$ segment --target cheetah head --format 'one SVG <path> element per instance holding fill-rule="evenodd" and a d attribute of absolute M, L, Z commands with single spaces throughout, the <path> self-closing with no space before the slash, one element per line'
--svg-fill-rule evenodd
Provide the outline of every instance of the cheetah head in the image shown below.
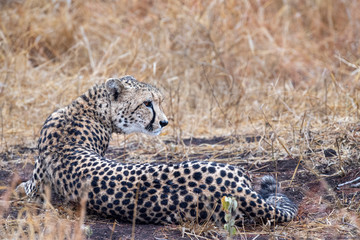
<path fill-rule="evenodd" d="M 125 76 L 121 78 L 112 78 L 107 80 L 105 84 L 106 89 L 110 96 L 111 108 L 111 119 L 113 127 L 113 132 L 129 134 L 135 132 L 139 132 L 151 135 L 158 135 L 161 131 L 168 123 L 168 121 L 162 109 L 161 104 L 163 100 L 163 96 L 158 89 L 149 84 L 139 82 L 131 76 Z"/>

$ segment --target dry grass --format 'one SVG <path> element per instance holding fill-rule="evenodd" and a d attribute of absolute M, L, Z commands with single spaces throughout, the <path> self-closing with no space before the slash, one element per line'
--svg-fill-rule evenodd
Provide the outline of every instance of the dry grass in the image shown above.
<path fill-rule="evenodd" d="M 306 170 L 320 177 L 331 175 L 316 169 L 318 165 L 335 166 L 335 176 L 359 167 L 360 117 L 360 5 L 359 1 L 313 0 L 207 1 L 48 1 L 44 0 L 28 1 L 5 1 L 0 2 L 0 153 L 11 152 L 13 145 L 35 146 L 43 120 L 55 109 L 66 105 L 94 84 L 103 82 L 106 78 L 127 74 L 160 87 L 166 96 L 165 110 L 171 122 L 159 140 L 139 135 L 114 137 L 112 144 L 132 150 L 128 153 L 130 159 L 149 161 L 155 155 L 172 156 L 178 161 L 191 158 L 191 154 L 211 155 L 215 160 L 237 163 L 245 162 L 255 168 L 259 161 L 266 163 L 281 158 L 298 158 Z M 331 215 L 311 218 L 280 227 L 274 232 L 264 231 L 274 237 L 291 235 L 299 231 L 302 237 L 315 236 L 322 237 L 324 232 L 352 237 L 359 233 L 359 206 L 357 202 L 338 204 L 313 198 L 310 191 L 304 198 L 305 206 L 332 208 Z M 21 216 L 9 220 L 2 218 L 0 222 L 4 226 L 15 225 L 2 233 L 8 238 L 31 236 L 45 228 L 40 238 L 46 239 L 53 230 L 48 223 L 64 222 L 58 236 L 76 237 L 74 221 L 46 211 L 38 215 L 30 215 L 31 223 Z M 231 136 L 237 140 L 225 147 L 216 145 L 192 146 L 164 143 L 161 139 L 180 140 L 192 136 L 202 137 Z M 249 143 L 237 137 L 250 134 L 263 137 L 259 142 Z M 326 159 L 323 149 L 334 149 L 339 157 Z M 240 156 L 244 153 L 252 153 L 244 161 Z M 7 163 L 0 160 L 1 169 L 6 169 Z M 20 161 L 32 162 L 31 157 Z M 135 144 L 142 139 L 142 147 Z M 311 158 L 304 153 L 311 151 Z M 294 173 L 295 187 L 297 177 Z"/>

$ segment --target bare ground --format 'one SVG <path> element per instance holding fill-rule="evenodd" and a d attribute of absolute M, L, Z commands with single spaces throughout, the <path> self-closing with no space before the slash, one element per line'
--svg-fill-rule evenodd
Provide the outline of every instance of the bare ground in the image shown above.
<path fill-rule="evenodd" d="M 293 201 L 299 205 L 299 214 L 297 220 L 288 226 L 282 224 L 277 227 L 288 227 L 288 234 L 279 234 L 276 229 L 265 229 L 259 226 L 247 226 L 239 231 L 238 238 L 244 237 L 262 239 L 267 239 L 274 236 L 287 239 L 297 237 L 297 231 L 309 231 L 308 236 L 312 236 L 309 230 L 314 223 L 322 224 L 322 227 L 315 227 L 323 239 L 334 239 L 334 229 L 326 225 L 326 218 L 333 214 L 345 214 L 343 218 L 343 226 L 336 231 L 336 238 L 351 239 L 355 236 L 359 236 L 359 227 L 346 221 L 347 216 L 343 211 L 348 211 L 355 216 L 359 213 L 360 188 L 352 187 L 348 184 L 339 187 L 339 185 L 355 179 L 360 176 L 359 166 L 350 165 L 344 167 L 344 174 L 337 174 L 336 166 L 321 165 L 309 170 L 307 165 L 298 158 L 287 158 L 264 162 L 252 163 L 239 162 L 238 165 L 251 170 L 255 187 L 260 176 L 268 174 L 276 175 L 284 191 Z M 2 164 L 0 172 L 0 186 L 10 186 L 17 174 L 23 180 L 29 179 L 32 173 L 34 157 L 37 149 L 20 146 L 13 146 L 7 151 L 0 154 Z M 92 239 L 130 239 L 132 235 L 132 223 L 117 222 L 112 219 L 107 219 L 88 213 L 84 224 L 90 227 L 92 232 L 87 238 Z M 181 226 L 167 226 L 151 225 L 135 225 L 135 239 L 189 239 L 194 237 L 190 229 L 184 229 L 182 235 Z M 205 154 L 200 151 L 200 153 L 187 155 L 189 160 L 205 160 L 210 159 L 216 161 L 236 163 L 235 159 L 247 159 L 251 153 L 247 152 L 239 153 L 238 151 L 216 156 L 212 154 Z M 182 145 L 198 147 L 207 145 L 228 147 L 233 144 L 236 138 L 215 137 L 210 139 L 200 138 L 186 139 L 181 142 Z M 15 200 L 10 202 L 10 206 L 2 213 L 4 218 L 16 218 L 21 207 L 21 203 Z M 126 149 L 112 146 L 107 154 L 110 159 L 120 155 L 127 156 Z M 177 161 L 180 156 L 170 154 L 164 155 L 159 154 L 154 156 L 155 161 Z M 53 205 L 61 212 L 70 210 L 63 210 L 62 200 L 53 195 L 52 199 Z M 224 233 L 221 227 L 213 230 L 213 235 L 206 234 L 210 238 L 224 238 Z M 337 158 L 337 151 L 333 149 L 324 149 L 325 158 Z M 254 142 L 259 141 L 261 137 L 243 137 L 245 142 Z M 6 188 L 2 188 L 1 192 L 2 198 L 7 198 Z M 78 206 L 71 206 L 72 211 L 76 214 Z M 308 151 L 306 158 L 311 159 L 312 153 Z M 167 141 L 166 144 L 177 144 L 176 141 Z M 289 181 L 297 170 L 293 182 Z M 270 158 L 265 153 L 263 158 Z"/>

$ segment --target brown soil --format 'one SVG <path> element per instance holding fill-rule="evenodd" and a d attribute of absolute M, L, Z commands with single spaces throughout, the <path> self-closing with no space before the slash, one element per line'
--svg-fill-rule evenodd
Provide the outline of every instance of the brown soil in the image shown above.
<path fill-rule="evenodd" d="M 301 224 L 318 221 L 327 216 L 338 206 L 351 208 L 351 203 L 359 202 L 360 197 L 357 193 L 360 189 L 347 186 L 338 187 L 339 184 L 347 182 L 360 176 L 359 166 L 345 166 L 344 175 L 337 174 L 335 167 L 320 165 L 313 169 L 308 169 L 305 163 L 297 158 L 287 158 L 274 161 L 269 161 L 255 165 L 242 162 L 236 163 L 246 169 L 251 169 L 254 185 L 258 185 L 258 177 L 268 174 L 277 175 L 277 179 L 281 183 L 283 190 L 299 207 L 297 224 Z M 14 146 L 6 152 L 0 153 L 1 162 L 5 163 L 0 169 L 0 186 L 10 186 L 17 174 L 21 180 L 28 180 L 32 173 L 34 156 L 36 156 L 36 149 L 19 146 Z M 85 224 L 91 227 L 93 232 L 89 239 L 130 239 L 132 235 L 132 223 L 115 222 L 111 219 L 107 219 L 88 213 Z M 179 226 L 149 225 L 135 225 L 135 239 L 188 239 L 192 237 L 185 234 L 183 237 Z M 234 138 L 215 137 L 210 139 L 195 138 L 191 139 L 185 139 L 181 144 L 197 146 L 204 144 L 219 145 L 227 146 L 233 144 Z M 250 153 L 230 153 L 218 157 L 208 154 L 192 154 L 188 155 L 188 160 L 203 160 L 211 158 L 212 160 L 225 162 L 228 157 L 228 162 L 234 162 L 233 158 L 235 155 L 245 160 Z M 248 237 L 257 237 L 257 239 L 269 239 L 271 235 L 260 233 L 260 235 L 251 233 L 260 231 L 258 226 L 246 226 L 245 232 L 249 231 Z M 116 156 L 127 154 L 124 148 L 110 147 L 107 154 L 110 158 Z M 179 156 L 169 154 L 165 157 L 161 154 L 153 156 L 156 161 L 174 161 Z M 4 213 L 4 218 L 17 216 L 18 208 L 12 204 Z M 52 201 L 55 208 L 62 209 L 62 201 L 57 196 L 53 196 Z M 336 158 L 336 151 L 332 149 L 327 149 L 323 152 L 327 158 Z M 331 230 L 325 230 L 321 238 L 332 239 Z M 244 142 L 252 142 L 260 140 L 257 136 L 244 138 Z M 352 236 L 340 231 L 336 238 L 350 238 Z M 356 226 L 350 226 L 352 232 L 358 236 L 359 232 Z M 225 238 L 222 230 L 215 236 L 220 239 Z M 299 164 L 294 180 L 290 185 L 290 181 L 298 164 Z M 2 188 L 0 194 L 6 198 L 6 189 Z M 180 144 L 174 141 L 167 141 L 166 144 Z M 308 153 L 307 158 L 311 159 L 311 153 Z M 296 237 L 296 232 L 290 238 Z"/>

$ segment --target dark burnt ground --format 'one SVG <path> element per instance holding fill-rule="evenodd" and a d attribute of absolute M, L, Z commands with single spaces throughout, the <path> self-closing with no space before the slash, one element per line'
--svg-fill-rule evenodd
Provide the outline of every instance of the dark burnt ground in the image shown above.
<path fill-rule="evenodd" d="M 275 237 L 282 238 L 296 238 L 301 230 L 307 236 L 320 236 L 324 239 L 344 238 L 349 239 L 359 236 L 359 226 L 348 220 L 350 214 L 359 219 L 360 186 L 350 182 L 360 177 L 359 163 L 343 164 L 343 173 L 339 173 L 339 166 L 335 164 L 309 164 L 319 150 L 305 152 L 301 159 L 297 157 L 280 157 L 276 160 L 271 159 L 273 155 L 267 152 L 254 152 L 246 149 L 240 150 L 232 145 L 247 143 L 251 144 L 260 141 L 261 137 L 256 136 L 252 137 L 215 137 L 210 139 L 192 138 L 178 142 L 170 140 L 164 142 L 168 145 L 198 148 L 200 151 L 194 151 L 184 157 L 180 151 L 155 154 L 151 155 L 152 159 L 157 162 L 176 162 L 180 160 L 208 160 L 229 163 L 240 166 L 248 170 L 252 177 L 256 189 L 260 178 L 260 177 L 269 174 L 276 176 L 283 190 L 299 207 L 298 220 L 288 225 L 284 224 L 278 226 L 281 230 L 279 234 L 275 227 L 266 228 L 251 225 L 239 230 L 244 236 L 238 236 L 239 239 L 245 236 L 250 240 L 254 237 L 258 239 L 267 239 Z M 36 149 L 19 146 L 12 146 L 8 151 L 0 153 L 1 164 L 0 171 L 0 194 L 3 200 L 9 200 L 9 195 L 6 191 L 16 181 L 29 179 L 32 173 L 33 165 L 36 154 Z M 130 239 L 132 234 L 132 224 L 116 221 L 88 213 L 84 223 L 91 228 L 92 232 L 88 239 Z M 185 234 L 182 238 L 181 226 L 141 225 L 137 224 L 135 228 L 135 239 L 183 239 L 196 238 L 194 236 Z M 19 209 L 19 204 L 10 201 L 9 207 L 2 207 L 0 212 L 4 219 L 16 219 Z M 124 148 L 110 147 L 107 153 L 107 157 L 115 159 L 127 159 L 130 151 Z M 68 214 L 68 210 L 61 212 L 64 207 L 62 199 L 56 196 L 52 196 L 52 202 L 55 208 L 59 209 L 60 215 L 64 216 Z M 321 151 L 325 159 L 337 161 L 338 156 L 336 149 L 328 148 Z M 326 225 L 326 221 L 330 221 L 334 214 L 344 214 L 342 222 L 336 222 L 338 228 L 335 232 L 331 225 Z M 221 228 L 211 229 L 219 234 L 211 235 L 224 240 L 224 232 Z M 74 211 L 74 220 L 78 217 L 77 205 L 69 207 Z M 219 147 L 225 151 L 208 150 L 209 146 L 214 147 Z M 310 230 L 317 227 L 316 234 Z M 290 181 L 296 170 L 293 182 Z"/>

